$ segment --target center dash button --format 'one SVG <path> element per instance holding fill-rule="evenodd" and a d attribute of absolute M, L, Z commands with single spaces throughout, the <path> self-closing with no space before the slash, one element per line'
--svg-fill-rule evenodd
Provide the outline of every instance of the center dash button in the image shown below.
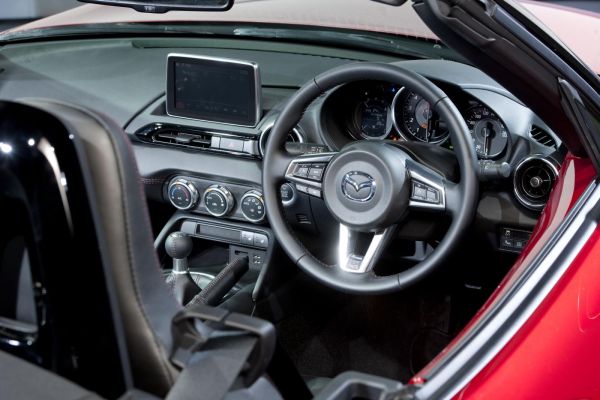
<path fill-rule="evenodd" d="M 254 236 L 254 246 L 264 248 L 268 248 L 268 238 L 266 235 L 258 233 L 255 233 Z"/>
<path fill-rule="evenodd" d="M 221 138 L 220 143 L 220 148 L 221 150 L 225 150 L 239 152 L 243 152 L 244 143 L 242 140 L 227 138 Z"/>
<path fill-rule="evenodd" d="M 242 231 L 240 235 L 241 244 L 254 246 L 254 242 L 255 234 L 252 232 L 250 232 Z"/>

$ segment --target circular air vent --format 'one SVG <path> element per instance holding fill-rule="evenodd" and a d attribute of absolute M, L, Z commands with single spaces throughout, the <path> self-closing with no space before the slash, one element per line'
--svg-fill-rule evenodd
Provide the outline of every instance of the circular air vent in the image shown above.
<path fill-rule="evenodd" d="M 264 129 L 260 137 L 259 142 L 259 149 L 261 156 L 264 156 L 264 152 L 266 148 L 268 137 L 274 124 L 272 122 Z M 287 136 L 286 142 L 293 143 L 304 143 L 304 137 L 296 127 Z"/>
<path fill-rule="evenodd" d="M 536 210 L 541 210 L 545 205 L 548 199 L 554 183 L 558 174 L 557 169 L 553 162 L 540 156 L 532 156 L 521 161 L 515 170 L 514 179 L 514 192 L 519 202 L 529 209 Z"/>

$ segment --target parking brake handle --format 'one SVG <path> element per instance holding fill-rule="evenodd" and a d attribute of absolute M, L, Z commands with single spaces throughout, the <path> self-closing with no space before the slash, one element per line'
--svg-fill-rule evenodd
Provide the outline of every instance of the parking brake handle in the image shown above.
<path fill-rule="evenodd" d="M 191 306 L 195 304 L 202 304 L 212 306 L 218 305 L 228 292 L 238 283 L 241 278 L 249 269 L 249 258 L 245 256 L 236 259 L 227 265 L 204 289 L 189 302 L 188 306 Z"/>

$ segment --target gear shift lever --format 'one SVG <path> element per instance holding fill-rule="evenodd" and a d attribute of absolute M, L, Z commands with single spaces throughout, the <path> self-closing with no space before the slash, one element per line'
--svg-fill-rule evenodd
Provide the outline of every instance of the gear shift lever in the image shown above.
<path fill-rule="evenodd" d="M 165 244 L 166 253 L 173 258 L 173 267 L 169 277 L 167 277 L 167 281 L 173 294 L 178 302 L 184 306 L 187 302 L 199 293 L 200 289 L 191 276 L 189 272 L 189 268 L 188 257 L 191 253 L 193 249 L 192 239 L 188 236 L 180 232 L 174 232 L 167 237 Z"/>

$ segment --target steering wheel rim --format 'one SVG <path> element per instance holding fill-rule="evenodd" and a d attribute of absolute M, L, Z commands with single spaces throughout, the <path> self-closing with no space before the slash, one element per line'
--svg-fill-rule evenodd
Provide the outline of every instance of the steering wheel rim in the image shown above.
<path fill-rule="evenodd" d="M 459 111 L 443 91 L 430 81 L 420 75 L 392 64 L 368 63 L 354 63 L 337 67 L 318 76 L 304 85 L 291 97 L 278 117 L 272 129 L 267 143 L 262 172 L 264 197 L 268 220 L 278 241 L 288 256 L 304 271 L 325 285 L 340 291 L 358 294 L 379 294 L 398 291 L 419 281 L 440 266 L 471 222 L 475 212 L 478 195 L 477 159 L 466 124 Z M 300 242 L 287 222 L 280 197 L 280 186 L 287 181 L 281 172 L 289 169 L 294 157 L 285 150 L 286 134 L 297 125 L 307 107 L 320 95 L 340 85 L 361 80 L 371 80 L 395 83 L 420 94 L 425 99 L 447 124 L 460 170 L 460 180 L 451 190 L 442 192 L 444 196 L 449 195 L 451 199 L 452 221 L 445 235 L 433 252 L 425 260 L 402 272 L 387 276 L 378 276 L 373 273 L 350 273 L 336 265 L 327 265 L 319 260 Z"/>

